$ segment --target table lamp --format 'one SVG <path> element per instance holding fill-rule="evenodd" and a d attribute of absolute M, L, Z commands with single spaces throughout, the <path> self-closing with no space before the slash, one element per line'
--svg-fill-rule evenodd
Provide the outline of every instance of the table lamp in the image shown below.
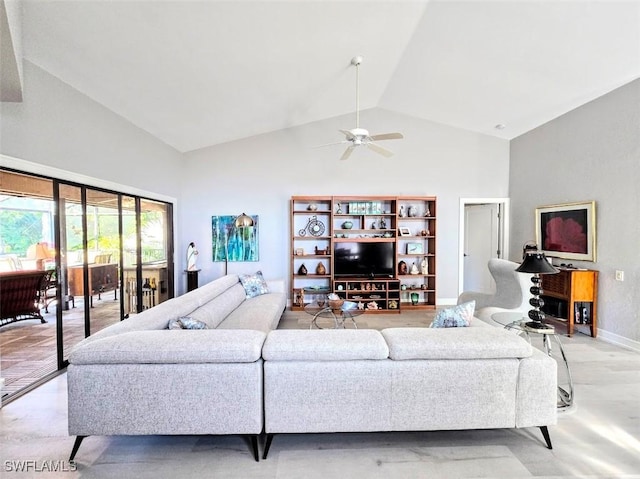
<path fill-rule="evenodd" d="M 29 259 L 36 259 L 36 269 L 40 270 L 44 270 L 44 262 L 49 259 L 54 258 L 55 256 L 54 252 L 51 251 L 46 243 L 42 242 L 39 242 L 32 245 L 28 248 L 27 255 Z"/>
<path fill-rule="evenodd" d="M 531 279 L 533 286 L 529 289 L 533 296 L 529 301 L 530 305 L 535 308 L 528 312 L 528 316 L 532 321 L 526 323 L 526 326 L 535 329 L 552 329 L 552 327 L 545 324 L 545 315 L 540 309 L 544 304 L 544 300 L 539 296 L 543 292 L 540 286 L 541 281 L 540 274 L 552 274 L 559 273 L 558 269 L 551 265 L 543 253 L 537 250 L 525 250 L 525 256 L 523 262 L 515 271 L 525 273 L 534 273 Z"/>
<path fill-rule="evenodd" d="M 240 229 L 254 226 L 254 220 L 249 216 L 244 213 L 238 215 L 231 224 L 225 243 L 225 276 L 228 272 L 229 240 L 230 242 L 231 233 L 236 229 Z"/>

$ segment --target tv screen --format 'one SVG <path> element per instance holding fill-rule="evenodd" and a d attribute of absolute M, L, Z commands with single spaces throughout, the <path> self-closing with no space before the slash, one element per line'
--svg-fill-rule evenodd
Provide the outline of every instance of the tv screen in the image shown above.
<path fill-rule="evenodd" d="M 380 277 L 395 277 L 395 271 L 394 265 L 395 259 L 394 242 L 336 242 L 334 248 L 334 276 L 367 277 L 371 278 Z"/>

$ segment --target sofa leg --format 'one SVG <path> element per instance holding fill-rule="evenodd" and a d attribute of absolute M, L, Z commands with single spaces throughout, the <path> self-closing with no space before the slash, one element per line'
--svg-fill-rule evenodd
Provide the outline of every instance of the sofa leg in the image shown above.
<path fill-rule="evenodd" d="M 84 436 L 80 435 L 76 437 L 72 450 L 69 460 L 69 462 L 75 461 L 74 460 L 75 456 L 83 440 L 83 439 L 88 436 Z"/>
<path fill-rule="evenodd" d="M 550 437 L 547 426 L 540 426 L 540 429 L 545 440 L 547 445 L 548 449 L 552 449 L 552 444 L 550 438 Z"/>
<path fill-rule="evenodd" d="M 254 457 L 256 462 L 259 462 L 258 440 L 258 435 L 251 435 L 250 438 L 251 446 Z"/>
<path fill-rule="evenodd" d="M 262 460 L 266 459 L 274 436 L 273 434 L 267 434 L 267 436 L 264 450 Z"/>

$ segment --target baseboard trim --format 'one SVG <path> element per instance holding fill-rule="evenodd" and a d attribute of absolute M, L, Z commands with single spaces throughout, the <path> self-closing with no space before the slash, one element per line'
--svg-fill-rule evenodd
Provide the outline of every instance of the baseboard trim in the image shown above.
<path fill-rule="evenodd" d="M 597 339 L 628 349 L 638 352 L 640 352 L 640 342 L 603 330 L 598 328 Z"/>

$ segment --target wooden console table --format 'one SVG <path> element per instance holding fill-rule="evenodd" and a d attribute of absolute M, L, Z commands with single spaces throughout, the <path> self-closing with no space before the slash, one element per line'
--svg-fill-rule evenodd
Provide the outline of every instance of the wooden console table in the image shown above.
<path fill-rule="evenodd" d="M 560 268 L 560 273 L 556 274 L 547 274 L 541 275 L 542 281 L 541 287 L 543 291 L 542 297 L 549 297 L 566 302 L 567 320 L 567 333 L 569 337 L 573 335 L 576 318 L 575 309 L 576 303 L 585 302 L 591 303 L 591 310 L 588 325 L 590 329 L 591 336 L 595 338 L 597 334 L 597 301 L 598 279 L 598 271 Z"/>
<path fill-rule="evenodd" d="M 97 294 L 99 299 L 101 299 L 100 293 L 113 290 L 117 292 L 119 279 L 118 272 L 118 264 L 114 263 L 110 263 L 104 264 L 100 263 L 88 264 L 89 272 L 89 286 L 90 306 L 93 306 L 93 295 Z M 75 297 L 77 296 L 82 297 L 84 294 L 83 265 L 68 266 L 68 271 L 69 291 L 71 296 Z"/>

